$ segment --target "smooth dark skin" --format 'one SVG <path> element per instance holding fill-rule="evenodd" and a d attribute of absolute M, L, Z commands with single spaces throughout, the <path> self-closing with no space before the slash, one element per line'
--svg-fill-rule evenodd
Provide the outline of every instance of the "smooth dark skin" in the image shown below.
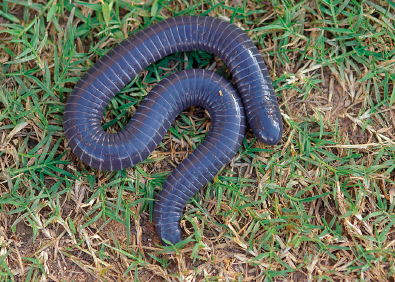
<path fill-rule="evenodd" d="M 223 60 L 230 69 L 243 102 L 246 115 L 251 128 L 260 141 L 269 145 L 277 144 L 282 137 L 282 122 L 280 112 L 269 74 L 261 56 L 247 34 L 233 24 L 211 17 L 182 16 L 168 19 L 143 29 L 121 43 L 104 56 L 80 79 L 69 98 L 65 108 L 64 119 L 65 135 L 74 153 L 85 163 L 97 169 L 111 171 L 124 169 L 143 161 L 155 149 L 174 120 L 173 115 L 179 114 L 187 105 L 192 106 L 188 101 L 188 96 L 179 106 L 172 102 L 166 110 L 172 109 L 172 113 L 164 118 L 160 105 L 150 109 L 150 101 L 145 101 L 125 128 L 118 133 L 110 135 L 103 131 L 100 123 L 105 107 L 116 94 L 141 71 L 150 64 L 172 53 L 186 51 L 201 50 L 213 53 Z M 169 176 L 158 197 L 160 201 L 156 204 L 154 216 L 157 229 L 160 237 L 176 243 L 182 239 L 178 222 L 182 215 L 182 209 L 187 201 L 212 178 L 206 175 L 203 182 L 200 178 L 208 170 L 213 177 L 218 171 L 216 166 L 210 166 L 221 153 L 217 149 L 226 150 L 222 166 L 233 157 L 239 146 L 239 138 L 231 137 L 231 141 L 236 141 L 232 147 L 214 145 L 194 154 L 197 149 L 191 154 L 194 159 L 189 161 L 189 157 Z M 165 87 L 173 96 L 175 92 L 186 93 L 192 89 L 204 94 L 194 83 L 206 75 L 195 77 L 186 72 L 188 79 L 172 80 L 172 83 L 164 82 Z M 217 129 L 212 121 L 211 135 L 226 143 L 226 137 L 232 132 L 218 130 L 226 127 L 222 122 Z M 222 88 L 230 93 L 227 97 L 234 97 L 233 90 Z M 235 122 L 242 128 L 242 117 Z M 178 197 L 186 191 L 185 196 Z M 222 81 L 217 79 L 213 84 Z M 173 213 L 175 206 L 178 211 Z M 182 173 L 177 173 L 178 168 Z"/>

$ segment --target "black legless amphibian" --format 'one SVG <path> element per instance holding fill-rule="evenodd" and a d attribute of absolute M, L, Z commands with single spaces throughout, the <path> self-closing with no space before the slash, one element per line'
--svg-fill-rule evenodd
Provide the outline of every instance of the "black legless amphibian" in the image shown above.
<path fill-rule="evenodd" d="M 150 64 L 172 53 L 184 51 L 202 50 L 213 53 L 225 62 L 231 72 L 244 105 L 239 105 L 239 113 L 244 108 L 250 126 L 259 140 L 268 145 L 276 144 L 282 137 L 282 121 L 278 105 L 268 71 L 259 52 L 246 33 L 234 25 L 216 18 L 207 17 L 183 16 L 170 18 L 143 29 L 122 42 L 105 55 L 81 77 L 70 96 L 65 108 L 64 119 L 65 135 L 73 151 L 84 163 L 101 170 L 119 170 L 132 166 L 145 159 L 156 147 L 178 114 L 186 107 L 194 105 L 209 106 L 201 103 L 198 95 L 193 102 L 190 97 L 179 97 L 181 104 L 174 104 L 165 109 L 153 101 L 160 98 L 155 93 L 149 94 L 127 126 L 118 133 L 109 135 L 103 130 L 100 123 L 105 107 L 116 94 L 141 71 Z M 158 197 L 154 212 L 155 224 L 160 237 L 176 244 L 181 238 L 181 230 L 178 224 L 184 204 L 219 171 L 220 163 L 225 164 L 233 157 L 239 146 L 244 132 L 244 119 L 241 115 L 226 119 L 240 129 L 230 128 L 221 123 L 217 128 L 213 120 L 209 135 L 195 151 L 169 176 Z M 190 91 L 197 93 L 202 89 L 189 87 L 205 87 L 194 83 L 203 78 L 208 85 L 207 75 L 214 78 L 213 82 L 221 92 L 229 91 L 221 97 L 236 97 L 233 88 L 225 79 L 221 79 L 207 71 L 196 70 L 195 72 L 187 71 L 174 74 L 160 83 L 153 89 L 158 93 L 168 93 L 168 97 L 175 100 L 174 92 L 186 93 Z M 206 142 L 209 137 L 222 141 L 221 147 L 211 139 Z M 161 117 L 167 113 L 159 111 L 170 110 L 167 118 Z M 229 154 L 217 162 L 222 153 Z M 238 137 L 229 137 L 236 132 Z M 156 108 L 149 108 L 155 104 Z M 212 119 L 213 115 L 208 108 Z"/>

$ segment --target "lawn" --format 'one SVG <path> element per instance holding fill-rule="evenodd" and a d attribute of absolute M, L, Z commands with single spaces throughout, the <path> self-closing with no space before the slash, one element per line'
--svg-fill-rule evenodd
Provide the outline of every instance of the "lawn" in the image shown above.
<path fill-rule="evenodd" d="M 127 0 L 77 1 L 59 0 L 39 1 L 2 0 L 0 4 L 0 281 L 395 281 L 395 144 L 394 139 L 395 115 L 395 1 L 324 0 L 202 1 Z M 233 23 L 244 29 L 258 47 L 268 67 L 281 109 L 284 123 L 284 136 L 277 146 L 265 146 L 248 130 L 242 145 L 234 159 L 187 204 L 181 224 L 185 240 L 175 247 L 161 247 L 152 222 L 153 208 L 156 196 L 167 176 L 204 138 L 210 127 L 210 120 L 203 108 L 192 107 L 179 116 L 165 137 L 148 159 L 132 168 L 116 172 L 97 171 L 83 164 L 71 151 L 64 137 L 62 115 L 66 100 L 79 78 L 103 55 L 129 35 L 148 25 L 175 15 L 210 15 Z M 149 66 L 111 101 L 102 120 L 103 128 L 109 132 L 119 131 L 128 121 L 151 88 L 164 77 L 182 69 L 197 68 L 211 69 L 231 80 L 227 65 L 210 53 L 198 51 L 173 54 Z"/>

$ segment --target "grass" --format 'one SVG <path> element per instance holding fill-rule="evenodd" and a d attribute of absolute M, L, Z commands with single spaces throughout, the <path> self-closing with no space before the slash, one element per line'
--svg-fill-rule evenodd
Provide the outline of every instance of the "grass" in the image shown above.
<path fill-rule="evenodd" d="M 174 281 L 394 281 L 395 189 L 394 103 L 395 99 L 395 1 L 320 0 L 310 1 L 275 0 L 267 1 L 161 1 L 75 1 L 74 5 L 65 0 L 37 1 L 3 0 L 0 6 L 0 281 Z M 202 109 L 191 109 L 182 113 L 149 159 L 130 169 L 111 173 L 94 170 L 84 165 L 71 152 L 63 135 L 62 114 L 67 97 L 80 76 L 99 58 L 127 36 L 148 25 L 171 16 L 196 14 L 215 16 L 234 23 L 243 28 L 258 46 L 271 74 L 283 115 L 285 128 L 282 141 L 277 146 L 263 146 L 249 130 L 236 157 L 206 186 L 187 205 L 181 225 L 187 238 L 178 246 L 162 248 L 151 223 L 154 199 L 166 177 L 204 138 L 209 126 L 209 119 Z M 117 131 L 127 123 L 136 108 L 155 83 L 174 72 L 186 68 L 209 68 L 229 78 L 228 68 L 219 60 L 205 51 L 174 54 L 148 67 L 111 101 L 103 118 L 103 128 L 110 132 Z"/>

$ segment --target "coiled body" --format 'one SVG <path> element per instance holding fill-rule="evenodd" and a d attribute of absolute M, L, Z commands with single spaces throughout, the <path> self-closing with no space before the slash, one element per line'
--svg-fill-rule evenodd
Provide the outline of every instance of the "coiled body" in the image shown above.
<path fill-rule="evenodd" d="M 213 53 L 223 60 L 230 69 L 243 102 L 249 123 L 255 135 L 265 144 L 275 144 L 280 140 L 282 133 L 282 121 L 276 98 L 267 69 L 257 49 L 248 36 L 236 26 L 215 18 L 185 16 L 168 19 L 143 29 L 121 43 L 105 55 L 90 69 L 84 74 L 75 87 L 65 107 L 64 124 L 66 137 L 72 150 L 84 163 L 101 170 L 119 170 L 132 166 L 145 159 L 155 148 L 167 130 L 165 124 L 172 120 L 162 120 L 160 115 L 148 115 L 149 109 L 143 107 L 123 130 L 116 134 L 110 135 L 103 131 L 100 121 L 107 104 L 119 91 L 141 71 L 150 64 L 172 53 L 182 51 L 202 50 Z M 177 201 L 166 191 L 173 189 L 183 192 L 188 183 L 192 184 L 191 180 L 176 177 L 169 181 L 169 186 L 164 186 L 159 198 L 166 203 L 171 199 Z M 188 168 L 196 177 L 207 163 L 209 153 L 203 150 L 196 160 Z M 166 217 L 154 215 L 158 230 L 170 230 L 168 224 L 166 228 L 159 222 Z M 176 87 L 174 91 L 187 91 L 188 83 L 184 80 Z M 209 177 L 204 177 L 207 181 L 198 181 L 201 187 L 208 181 Z M 178 210 L 173 215 L 177 218 L 180 214 Z M 192 191 L 186 195 L 193 196 Z M 135 142 L 129 142 L 132 138 Z"/>

